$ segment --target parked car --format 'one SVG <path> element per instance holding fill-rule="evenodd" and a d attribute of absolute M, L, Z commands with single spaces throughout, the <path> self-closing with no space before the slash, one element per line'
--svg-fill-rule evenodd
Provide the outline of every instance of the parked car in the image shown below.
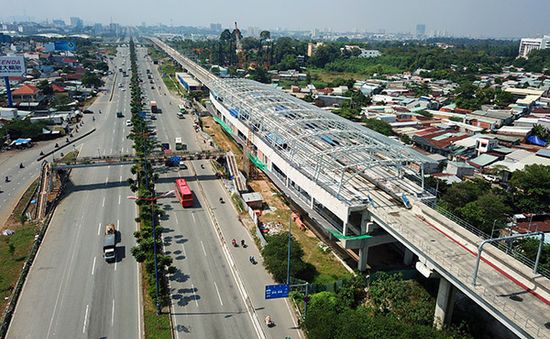
<path fill-rule="evenodd" d="M 126 120 L 126 126 L 132 126 L 132 124 L 131 120 Z"/>
<path fill-rule="evenodd" d="M 93 111 L 89 109 L 86 109 L 82 112 L 85 114 L 93 114 L 94 112 Z"/>

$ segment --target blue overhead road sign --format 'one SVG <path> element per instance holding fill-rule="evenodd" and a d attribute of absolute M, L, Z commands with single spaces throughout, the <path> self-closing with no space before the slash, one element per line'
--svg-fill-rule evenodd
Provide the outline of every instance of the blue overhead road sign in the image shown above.
<path fill-rule="evenodd" d="M 265 299 L 285 298 L 288 297 L 289 293 L 289 285 L 285 284 L 281 284 L 279 285 L 266 285 L 265 290 Z"/>

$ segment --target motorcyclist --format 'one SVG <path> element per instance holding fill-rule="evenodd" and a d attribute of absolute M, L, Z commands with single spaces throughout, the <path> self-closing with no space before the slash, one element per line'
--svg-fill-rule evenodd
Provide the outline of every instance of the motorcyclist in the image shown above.
<path fill-rule="evenodd" d="M 265 318 L 265 322 L 268 327 L 271 327 L 273 324 L 273 322 L 270 316 L 268 314 Z"/>
<path fill-rule="evenodd" d="M 241 246 L 244 247 L 246 246 L 245 243 L 244 239 L 242 240 L 241 241 Z"/>
<path fill-rule="evenodd" d="M 232 239 L 232 244 L 235 248 L 237 245 L 236 240 L 234 239 Z"/>
<path fill-rule="evenodd" d="M 5 182 L 9 182 L 9 179 L 7 175 L 5 178 Z"/>
<path fill-rule="evenodd" d="M 19 168 L 24 168 L 24 165 L 21 163 L 20 162 Z"/>
<path fill-rule="evenodd" d="M 219 198 L 220 203 L 224 203 L 224 201 L 222 197 Z"/>

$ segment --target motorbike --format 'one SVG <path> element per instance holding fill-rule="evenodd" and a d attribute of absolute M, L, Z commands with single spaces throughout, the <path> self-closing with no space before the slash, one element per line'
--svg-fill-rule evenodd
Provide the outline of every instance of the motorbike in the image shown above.
<path fill-rule="evenodd" d="M 274 323 L 269 315 L 265 317 L 265 322 L 266 326 L 270 327 L 274 326 Z"/>
<path fill-rule="evenodd" d="M 220 197 L 219 199 L 220 203 L 224 204 L 225 203 L 223 199 L 223 198 Z"/>
<path fill-rule="evenodd" d="M 241 240 L 241 246 L 244 248 L 246 248 L 246 245 L 244 240 Z"/>
<path fill-rule="evenodd" d="M 256 261 L 254 256 L 250 256 L 249 259 L 249 260 L 254 266 L 256 263 Z"/>
<path fill-rule="evenodd" d="M 238 247 L 237 243 L 235 239 L 233 239 L 232 241 L 232 245 L 235 247 Z"/>
<path fill-rule="evenodd" d="M 20 169 L 24 168 L 24 165 L 22 163 L 20 163 L 19 168 L 22 168 Z"/>
<path fill-rule="evenodd" d="M 9 182 L 9 177 L 7 176 L 6 175 L 5 180 L 6 183 Z"/>
<path fill-rule="evenodd" d="M 201 164 L 201 169 L 204 169 L 204 166 L 205 165 Z"/>

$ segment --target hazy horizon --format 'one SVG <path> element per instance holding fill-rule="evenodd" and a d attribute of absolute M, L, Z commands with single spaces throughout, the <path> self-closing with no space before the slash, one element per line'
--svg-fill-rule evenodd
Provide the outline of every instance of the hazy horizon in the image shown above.
<path fill-rule="evenodd" d="M 66 0 L 39 1 L 35 0 L 20 0 L 12 13 L 2 13 L 1 20 L 10 21 L 14 18 L 29 18 L 36 21 L 62 19 L 68 23 L 70 16 L 82 17 L 86 24 L 115 22 L 125 25 L 139 25 L 144 22 L 148 25 L 161 24 L 179 26 L 207 26 L 211 23 L 220 23 L 224 27 L 231 27 L 236 20 L 241 28 L 256 27 L 263 29 L 274 29 L 279 28 L 293 30 L 329 29 L 333 31 L 357 31 L 405 33 L 414 32 L 417 24 L 425 24 L 427 34 L 436 31 L 457 36 L 488 37 L 532 37 L 550 34 L 550 21 L 547 15 L 550 11 L 550 1 L 538 0 L 515 1 L 511 0 L 485 0 L 481 2 L 473 0 L 395 0 L 383 3 L 366 0 L 342 0 L 338 2 L 323 0 L 298 2 L 286 0 L 261 4 L 257 1 L 247 0 L 235 0 L 228 2 L 221 0 L 212 0 L 205 2 L 166 0 L 139 3 L 134 1 L 122 0 L 116 2 L 104 0 L 82 3 Z"/>

